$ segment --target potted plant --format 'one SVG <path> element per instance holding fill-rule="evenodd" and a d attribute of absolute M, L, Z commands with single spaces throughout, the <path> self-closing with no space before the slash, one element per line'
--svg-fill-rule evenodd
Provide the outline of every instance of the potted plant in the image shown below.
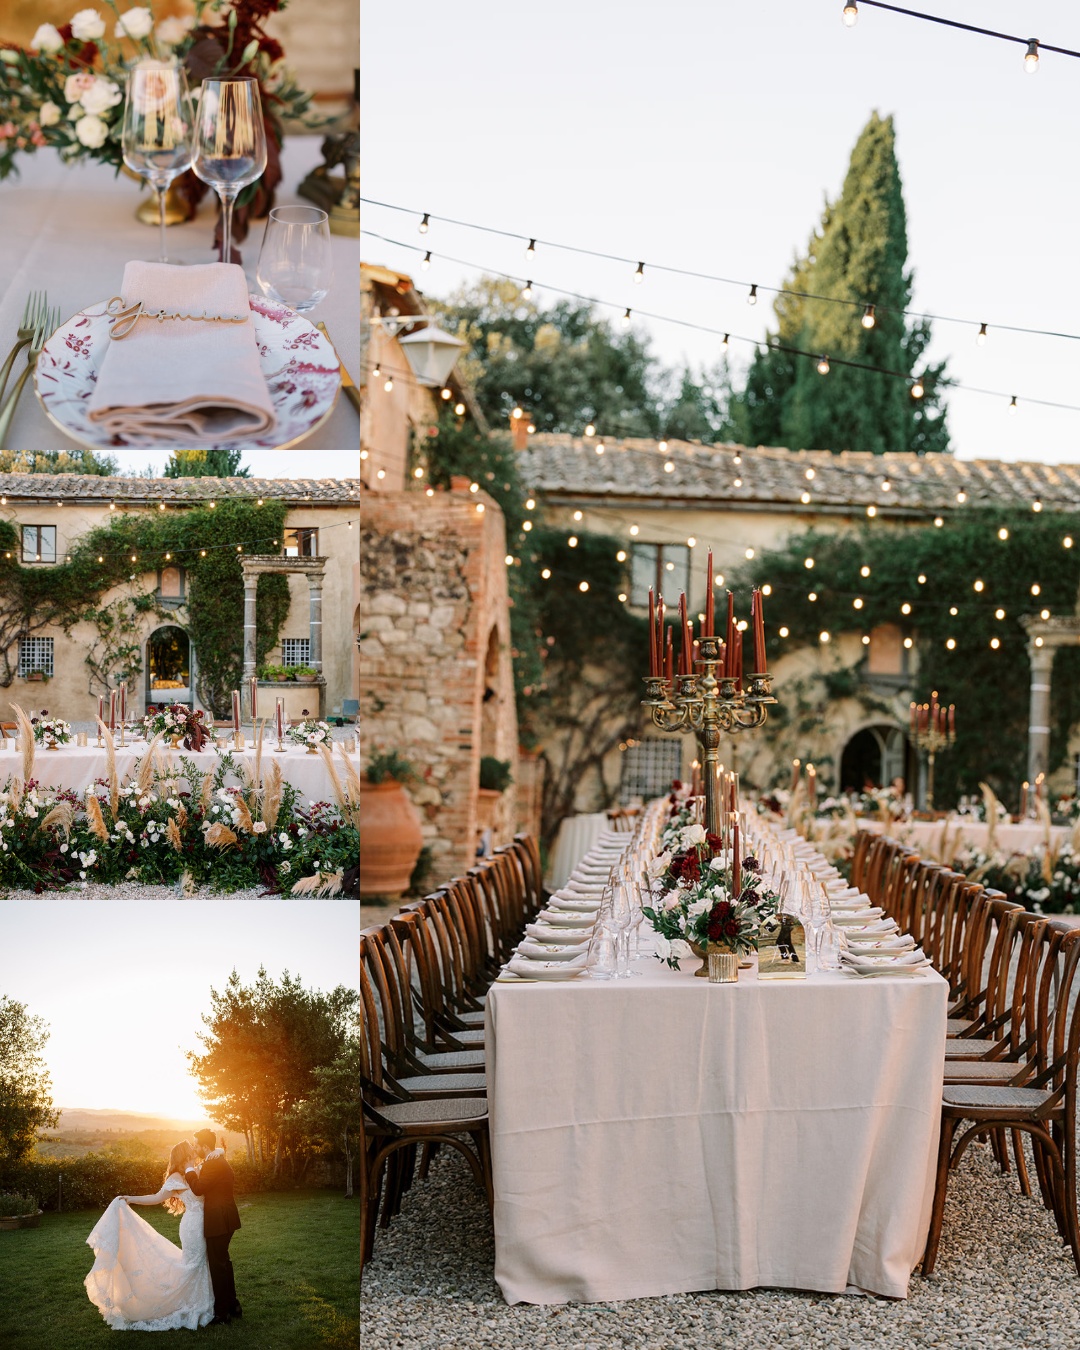
<path fill-rule="evenodd" d="M 317 681 L 318 677 L 318 672 L 312 667 L 305 665 L 298 665 L 291 667 L 293 677 L 297 682 L 306 683 L 313 683 Z"/>
<path fill-rule="evenodd" d="M 360 834 L 360 897 L 383 896 L 396 899 L 406 891 L 423 844 L 420 818 L 403 785 L 417 777 L 415 767 L 395 751 L 376 751 L 370 758 L 365 776 L 361 781 Z"/>
<path fill-rule="evenodd" d="M 42 669 L 35 668 L 28 673 L 26 677 L 29 682 L 48 682 L 50 676 Z"/>
<path fill-rule="evenodd" d="M 35 1199 L 18 1193 L 0 1193 L 0 1230 L 12 1230 L 24 1228 L 35 1228 L 40 1226 L 41 1211 Z"/>
<path fill-rule="evenodd" d="M 501 760 L 492 756 L 483 756 L 480 761 L 477 812 L 478 828 L 482 831 L 493 828 L 498 801 L 513 781 L 510 760 Z"/>

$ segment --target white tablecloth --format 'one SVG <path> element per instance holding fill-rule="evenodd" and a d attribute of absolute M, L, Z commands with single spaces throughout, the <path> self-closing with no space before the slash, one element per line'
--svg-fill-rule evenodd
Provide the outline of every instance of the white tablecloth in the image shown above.
<path fill-rule="evenodd" d="M 716 985 L 669 969 L 650 959 L 634 965 L 646 974 L 626 981 L 495 984 L 486 999 L 487 1080 L 494 1168 L 496 1279 L 508 1302 L 608 1301 L 699 1290 L 771 1286 L 840 1293 L 851 1286 L 893 1297 L 906 1296 L 910 1272 L 921 1256 L 928 1227 L 941 1103 L 947 987 L 939 975 L 861 981 L 843 974 L 812 975 L 804 982 L 760 982 L 745 970 L 735 985 Z"/>
<path fill-rule="evenodd" d="M 560 888 L 580 861 L 593 846 L 601 834 L 610 827 L 606 812 L 580 814 L 564 818 L 560 823 L 556 839 L 550 854 L 545 884 L 552 891 Z"/>
<path fill-rule="evenodd" d="M 10 346 L 29 291 L 44 288 L 64 320 L 85 306 L 118 294 L 125 262 L 133 258 L 157 259 L 158 231 L 136 221 L 135 210 L 145 193 L 138 183 L 101 165 L 63 166 L 55 152 L 48 150 L 19 158 L 20 177 L 7 179 L 0 188 L 0 363 Z M 325 322 L 339 355 L 355 381 L 359 374 L 359 240 L 332 235 L 334 281 L 329 295 L 308 317 Z M 216 199 L 212 193 L 205 198 L 194 220 L 167 229 L 169 258 L 186 263 L 211 263 Z M 31 386 L 24 389 L 6 443 L 19 449 L 55 449 L 74 444 L 46 419 Z M 301 179 L 320 162 L 321 136 L 286 137 L 282 158 L 283 182 L 277 191 L 277 205 L 306 202 L 295 194 Z M 354 406 L 341 396 L 329 421 L 306 444 L 311 449 L 357 449 L 360 426 Z M 239 247 L 252 292 L 259 293 L 254 278 L 265 221 L 257 220 Z"/>
<path fill-rule="evenodd" d="M 945 821 L 920 821 L 896 822 L 887 828 L 889 836 L 929 853 L 940 861 L 951 861 L 962 845 L 986 850 L 988 829 L 986 823 L 964 817 L 956 817 Z M 1005 853 L 1027 853 L 1043 843 L 1045 832 L 1041 823 L 1035 820 L 1015 823 L 998 823 L 996 849 Z M 1071 835 L 1071 827 L 1053 826 L 1051 830 L 1052 841 L 1058 846 Z M 881 821 L 860 821 L 860 827 L 880 834 L 886 828 Z M 943 826 L 947 826 L 947 859 L 940 858 Z"/>
<path fill-rule="evenodd" d="M 92 743 L 85 747 L 65 745 L 55 752 L 37 748 L 32 776 L 42 785 L 56 788 L 65 787 L 81 794 L 92 783 L 107 776 L 105 749 L 97 749 Z M 333 787 L 321 756 L 308 754 L 300 747 L 290 747 L 280 756 L 264 742 L 263 759 L 264 772 L 271 758 L 280 762 L 284 779 L 298 788 L 305 804 L 315 801 L 334 801 Z M 166 747 L 162 751 L 167 764 L 179 766 L 181 756 L 187 757 L 203 774 L 216 768 L 220 756 L 212 752 L 173 751 Z M 21 774 L 22 754 L 15 752 L 13 740 L 0 741 L 0 788 L 15 773 Z M 147 743 L 140 741 L 116 751 L 117 770 L 123 776 L 129 774 L 135 763 L 146 751 Z M 254 752 L 249 738 L 245 752 L 233 752 L 235 758 L 254 763 Z M 227 785 L 235 785 L 239 780 L 231 773 L 226 780 Z M 341 750 L 335 749 L 335 759 L 340 760 Z M 353 759 L 359 772 L 359 754 Z"/>

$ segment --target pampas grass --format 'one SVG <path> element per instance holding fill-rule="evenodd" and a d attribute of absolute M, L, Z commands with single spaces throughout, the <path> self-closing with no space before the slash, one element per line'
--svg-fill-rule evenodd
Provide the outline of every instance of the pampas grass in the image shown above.
<path fill-rule="evenodd" d="M 272 760 L 266 775 L 265 790 L 262 805 L 262 818 L 266 823 L 269 829 L 273 829 L 276 824 L 282 798 L 283 778 L 280 765 L 276 760 Z"/>
<path fill-rule="evenodd" d="M 325 875 L 317 871 L 313 876 L 299 879 L 292 887 L 290 894 L 316 896 L 320 895 L 331 896 L 340 893 L 343 883 L 343 873 L 339 871 Z"/>
<path fill-rule="evenodd" d="M 135 783 L 139 799 L 148 794 L 154 786 L 157 757 L 164 733 L 158 732 L 150 742 L 141 760 Z"/>
<path fill-rule="evenodd" d="M 998 799 L 990 786 L 984 782 L 980 782 L 986 814 L 987 832 L 987 841 L 986 846 L 988 854 L 995 852 L 997 847 Z"/>
<path fill-rule="evenodd" d="M 66 839 L 69 835 L 74 821 L 74 811 L 69 802 L 59 802 L 46 814 L 41 823 L 41 828 L 44 829 L 52 825 L 59 825 L 63 830 Z"/>
<path fill-rule="evenodd" d="M 117 774 L 114 739 L 106 723 L 99 718 L 97 722 L 105 750 L 110 791 L 110 805 L 114 821 L 117 817 L 119 804 L 119 783 Z"/>
<path fill-rule="evenodd" d="M 108 842 L 109 835 L 99 803 L 95 794 L 91 791 L 86 794 L 86 813 L 88 826 L 91 832 L 102 842 Z"/>
<path fill-rule="evenodd" d="M 28 716 L 19 705 L 11 703 L 20 735 L 20 747 L 22 758 L 22 781 L 24 785 L 32 781 L 36 746 L 32 725 Z"/>
<path fill-rule="evenodd" d="M 239 837 L 229 828 L 218 821 L 209 826 L 206 832 L 206 841 L 209 845 L 223 849 L 236 845 Z"/>
<path fill-rule="evenodd" d="M 166 837 L 175 852 L 181 852 L 183 847 L 181 834 L 176 821 L 172 816 L 167 820 L 166 829 Z"/>

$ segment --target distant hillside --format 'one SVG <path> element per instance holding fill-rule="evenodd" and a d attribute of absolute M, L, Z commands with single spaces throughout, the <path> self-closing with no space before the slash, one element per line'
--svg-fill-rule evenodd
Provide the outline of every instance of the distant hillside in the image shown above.
<path fill-rule="evenodd" d="M 58 1129 L 62 1131 L 82 1131 L 130 1133 L 151 1130 L 176 1130 L 181 1135 L 203 1128 L 220 1129 L 213 1122 L 206 1118 L 184 1120 L 165 1116 L 107 1109 L 62 1108 Z"/>

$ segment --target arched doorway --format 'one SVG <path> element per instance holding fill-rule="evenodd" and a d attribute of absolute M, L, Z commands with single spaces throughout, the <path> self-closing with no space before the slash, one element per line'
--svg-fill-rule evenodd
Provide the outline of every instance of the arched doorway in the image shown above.
<path fill-rule="evenodd" d="M 876 788 L 888 786 L 895 778 L 906 778 L 908 751 L 907 738 L 900 728 L 886 724 L 864 727 L 849 740 L 842 753 L 840 783 L 842 790 L 859 792 L 869 785 Z"/>
<path fill-rule="evenodd" d="M 193 656 L 187 632 L 175 625 L 167 625 L 157 629 L 148 637 L 146 659 L 146 703 L 193 703 Z"/>

